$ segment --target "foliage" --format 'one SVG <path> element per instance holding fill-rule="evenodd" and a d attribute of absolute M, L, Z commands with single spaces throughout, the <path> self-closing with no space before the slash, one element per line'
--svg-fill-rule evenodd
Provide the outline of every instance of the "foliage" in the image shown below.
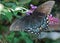
<path fill-rule="evenodd" d="M 46 43 L 59 43 L 60 41 L 60 39 L 54 40 L 48 39 L 46 38 L 42 40 Z"/>
<path fill-rule="evenodd" d="M 9 43 L 32 43 L 34 42 L 30 39 L 32 38 L 29 38 L 28 34 L 23 32 L 11 32 L 7 34 L 6 34 L 3 36 L 0 35 L 0 40 L 3 39 L 2 42 L 3 41 L 6 43 L 6 42 Z M 3 38 L 3 37 L 4 37 L 5 38 Z M 6 41 L 4 41 L 4 40 L 5 40 Z"/>

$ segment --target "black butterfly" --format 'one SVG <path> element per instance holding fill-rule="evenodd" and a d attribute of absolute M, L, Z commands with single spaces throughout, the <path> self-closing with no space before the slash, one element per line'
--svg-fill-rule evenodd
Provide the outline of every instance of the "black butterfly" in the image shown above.
<path fill-rule="evenodd" d="M 43 31 L 47 29 L 48 29 L 48 20 L 47 15 L 50 14 L 52 8 L 55 2 L 53 1 L 50 1 L 46 2 L 41 5 L 36 9 L 35 10 L 32 14 L 28 16 L 24 16 L 23 18 L 19 19 L 14 22 L 13 23 L 10 28 L 10 31 L 25 31 L 33 33 L 38 34 L 41 32 L 39 31 Z"/>

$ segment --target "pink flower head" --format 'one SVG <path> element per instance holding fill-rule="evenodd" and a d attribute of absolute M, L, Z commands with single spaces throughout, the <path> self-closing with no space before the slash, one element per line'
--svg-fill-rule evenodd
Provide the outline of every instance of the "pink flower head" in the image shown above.
<path fill-rule="evenodd" d="M 30 4 L 31 9 L 34 10 L 38 7 L 36 6 L 35 6 L 32 4 Z"/>
<path fill-rule="evenodd" d="M 29 10 L 25 13 L 28 15 L 29 15 L 34 11 L 30 10 Z"/>
<path fill-rule="evenodd" d="M 59 19 L 55 17 L 51 16 L 53 15 L 52 14 L 48 15 L 49 23 L 49 25 L 52 25 L 59 24 Z"/>
<path fill-rule="evenodd" d="M 30 8 L 31 6 L 30 10 L 27 11 L 26 14 L 29 15 L 33 13 L 33 11 L 38 7 L 33 5 L 33 4 L 30 4 Z"/>

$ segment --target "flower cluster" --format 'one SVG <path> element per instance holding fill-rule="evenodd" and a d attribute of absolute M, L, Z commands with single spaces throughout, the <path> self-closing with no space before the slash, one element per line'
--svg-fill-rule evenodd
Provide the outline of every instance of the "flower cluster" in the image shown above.
<path fill-rule="evenodd" d="M 31 6 L 30 10 L 27 11 L 26 14 L 29 15 L 32 13 L 33 13 L 33 11 L 38 7 L 36 6 L 35 6 L 31 4 L 30 3 L 30 8 Z"/>
<path fill-rule="evenodd" d="M 53 15 L 52 14 L 48 15 L 49 23 L 49 25 L 54 25 L 57 24 L 55 25 L 59 24 L 59 19 L 55 17 L 51 16 Z"/>

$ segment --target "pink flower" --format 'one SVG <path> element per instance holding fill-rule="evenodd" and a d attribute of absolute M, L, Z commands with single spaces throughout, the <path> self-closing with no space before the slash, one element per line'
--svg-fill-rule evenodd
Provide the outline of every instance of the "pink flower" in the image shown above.
<path fill-rule="evenodd" d="M 29 15 L 34 11 L 30 10 L 29 10 L 25 13 L 28 15 Z"/>
<path fill-rule="evenodd" d="M 51 16 L 53 15 L 52 14 L 48 15 L 49 23 L 49 25 L 52 25 L 59 24 L 59 19 L 55 17 Z"/>
<path fill-rule="evenodd" d="M 36 6 L 35 6 L 32 4 L 30 4 L 31 9 L 34 10 L 38 7 Z"/>
<path fill-rule="evenodd" d="M 26 14 L 29 15 L 33 13 L 33 11 L 38 7 L 36 6 L 35 6 L 31 4 L 30 3 L 30 8 L 31 6 L 30 10 L 27 11 Z"/>

